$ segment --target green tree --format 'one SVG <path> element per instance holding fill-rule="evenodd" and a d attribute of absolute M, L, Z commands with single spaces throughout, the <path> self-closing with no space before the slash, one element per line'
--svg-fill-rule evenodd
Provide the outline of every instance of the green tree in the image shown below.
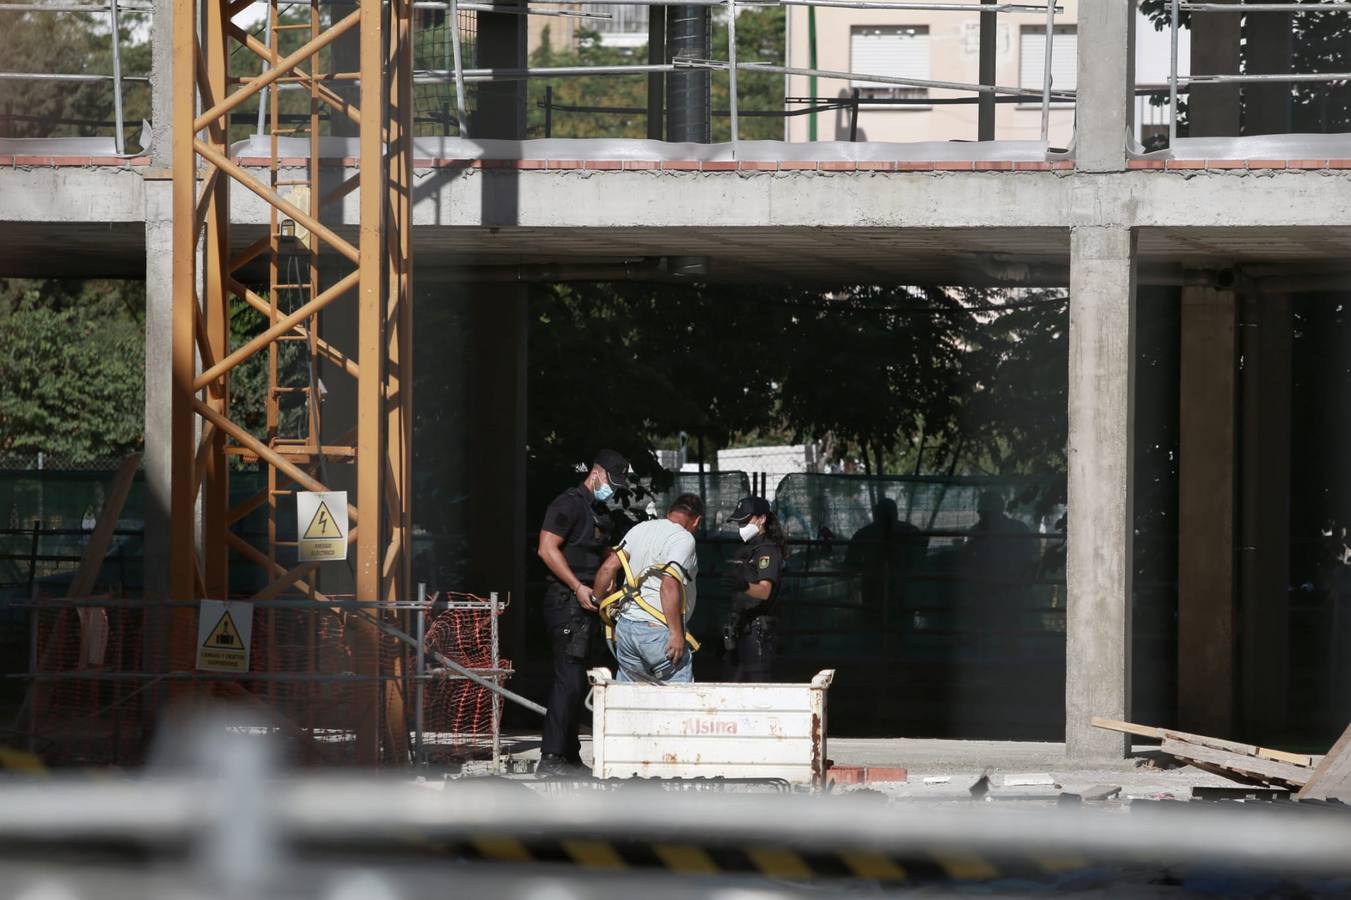
<path fill-rule="evenodd" d="M 13 72 L 111 75 L 113 70 L 110 34 L 107 16 L 69 13 L 0 13 L 6 31 L 3 69 Z M 68 82 L 0 80 L 0 137 L 61 137 L 110 135 L 114 129 L 113 82 Z M 126 76 L 149 76 L 151 64 L 149 42 L 135 38 L 142 18 L 129 13 L 120 22 L 121 71 Z M 148 82 L 131 80 L 122 83 L 126 146 L 136 148 L 142 121 L 150 118 L 150 91 Z"/>
<path fill-rule="evenodd" d="M 75 462 L 125 454 L 141 444 L 143 425 L 144 341 L 140 317 L 126 306 L 126 296 L 136 291 L 88 281 L 78 290 L 66 282 L 53 291 L 44 291 L 45 282 L 11 280 L 0 283 L 0 329 L 6 336 L 0 344 L 0 452 L 28 455 L 43 452 Z"/>

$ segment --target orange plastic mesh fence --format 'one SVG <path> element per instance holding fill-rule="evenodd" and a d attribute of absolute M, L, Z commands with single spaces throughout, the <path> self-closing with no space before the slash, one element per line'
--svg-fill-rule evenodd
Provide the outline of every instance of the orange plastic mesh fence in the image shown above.
<path fill-rule="evenodd" d="M 427 687 L 425 703 L 424 745 L 429 762 L 442 762 L 491 757 L 494 733 L 501 729 L 501 701 L 495 704 L 493 691 L 462 676 L 446 675 L 431 682 Z M 431 621 L 425 637 L 426 647 L 499 684 L 505 683 L 510 665 L 508 660 L 498 659 L 497 672 L 493 673 L 494 639 L 493 618 L 503 610 L 493 611 L 492 601 L 484 600 L 482 608 L 453 608 L 444 610 Z M 427 665 L 429 669 L 441 668 L 441 664 L 428 653 Z M 472 595 L 454 595 L 461 599 Z"/>

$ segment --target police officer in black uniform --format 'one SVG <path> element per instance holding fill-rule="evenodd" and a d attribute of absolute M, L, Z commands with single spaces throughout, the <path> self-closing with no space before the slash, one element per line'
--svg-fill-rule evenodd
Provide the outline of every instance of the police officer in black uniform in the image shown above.
<path fill-rule="evenodd" d="M 614 450 L 600 450 L 584 482 L 563 492 L 548 506 L 539 536 L 538 555 L 548 568 L 548 584 L 544 597 L 544 614 L 551 642 L 554 674 L 544 727 L 538 776 L 565 774 L 581 768 L 578 733 L 586 690 L 586 660 L 592 633 L 597 626 L 596 605 L 591 585 L 610 544 L 608 520 L 597 515 L 597 505 L 606 502 L 617 488 L 627 488 L 628 462 Z"/>
<path fill-rule="evenodd" d="M 737 526 L 744 544 L 733 557 L 730 570 L 723 575 L 723 583 L 733 594 L 731 619 L 723 630 L 724 647 L 727 652 L 727 680 L 735 682 L 767 682 L 772 680 L 772 672 L 779 645 L 779 623 L 777 611 L 785 552 L 784 535 L 768 503 L 763 497 L 751 496 L 740 500 L 728 521 Z"/>

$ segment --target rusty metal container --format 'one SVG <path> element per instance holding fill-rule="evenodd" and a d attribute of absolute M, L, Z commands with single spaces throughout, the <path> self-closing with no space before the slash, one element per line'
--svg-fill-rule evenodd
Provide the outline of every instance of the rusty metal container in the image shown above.
<path fill-rule="evenodd" d="M 589 672 L 592 687 L 594 775 L 599 778 L 651 777 L 666 778 L 779 778 L 794 784 L 822 785 L 826 775 L 826 692 L 833 680 L 834 670 L 823 670 L 808 683 L 743 684 L 731 683 L 653 684 L 615 681 L 608 669 L 598 668 Z"/>

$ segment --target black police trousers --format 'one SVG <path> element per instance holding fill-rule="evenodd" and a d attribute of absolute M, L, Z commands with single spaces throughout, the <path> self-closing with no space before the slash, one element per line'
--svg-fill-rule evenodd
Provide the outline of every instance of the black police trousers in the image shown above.
<path fill-rule="evenodd" d="M 756 618 L 739 632 L 735 648 L 729 656 L 730 669 L 728 681 L 740 683 L 763 683 L 772 681 L 774 663 L 777 656 L 779 638 L 777 617 L 763 615 Z"/>
<path fill-rule="evenodd" d="M 586 671 L 591 633 L 595 626 L 596 617 L 582 609 L 571 592 L 559 584 L 551 583 L 545 591 L 543 610 L 551 644 L 554 669 L 554 678 L 548 701 L 541 746 L 541 754 L 553 754 L 576 760 L 579 754 L 580 743 L 578 735 L 587 689 Z"/>

